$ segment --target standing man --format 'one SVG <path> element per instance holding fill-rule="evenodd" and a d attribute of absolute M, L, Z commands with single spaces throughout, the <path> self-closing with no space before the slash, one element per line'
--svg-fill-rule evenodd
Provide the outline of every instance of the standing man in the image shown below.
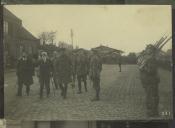
<path fill-rule="evenodd" d="M 122 59 L 121 55 L 119 55 L 118 60 L 119 72 L 121 72 L 121 67 Z"/>
<path fill-rule="evenodd" d="M 145 50 L 147 58 L 148 58 L 146 64 L 140 68 L 141 83 L 142 83 L 144 90 L 145 88 L 146 97 L 146 101 L 147 115 L 152 117 L 153 116 L 158 116 L 159 112 L 158 110 L 159 100 L 159 89 L 158 91 L 160 79 L 158 75 L 158 69 L 156 59 L 156 48 L 152 45 L 148 45 Z"/>
<path fill-rule="evenodd" d="M 85 92 L 87 92 L 87 82 L 88 68 L 88 63 L 87 58 L 84 52 L 82 51 L 81 50 L 78 54 L 77 59 L 77 69 L 76 73 L 77 71 L 78 86 L 78 94 L 79 94 L 83 93 L 81 91 L 81 82 L 83 81 L 84 82 Z"/>
<path fill-rule="evenodd" d="M 26 85 L 26 93 L 29 97 L 30 89 L 30 85 L 34 84 L 33 83 L 34 67 L 33 62 L 32 64 L 32 59 L 29 58 L 25 52 L 23 52 L 22 55 L 22 57 L 18 60 L 17 65 L 17 72 L 16 72 L 18 80 L 18 85 L 17 96 L 22 96 L 22 91 L 23 85 Z"/>
<path fill-rule="evenodd" d="M 94 98 L 93 100 L 92 98 L 92 101 L 96 101 L 100 100 L 100 95 L 99 97 L 100 89 L 100 74 L 102 69 L 102 65 L 101 60 L 97 52 L 97 51 L 92 49 L 93 53 L 93 54 L 90 61 L 90 69 L 89 76 L 93 84 L 93 86 L 96 92 L 96 94 Z"/>
<path fill-rule="evenodd" d="M 75 87 L 76 75 L 77 59 L 76 55 L 73 51 L 71 54 L 71 64 L 72 68 L 71 66 L 72 72 L 72 88 L 74 88 Z"/>
<path fill-rule="evenodd" d="M 53 70 L 53 66 L 51 62 L 48 57 L 46 52 L 42 52 L 41 55 L 41 59 L 39 63 L 39 71 L 40 87 L 40 96 L 41 100 L 43 96 L 43 90 L 45 86 L 47 93 L 47 97 L 49 97 L 50 91 L 50 79 L 52 75 Z"/>
<path fill-rule="evenodd" d="M 67 55 L 66 51 L 67 50 L 63 48 L 59 50 L 61 51 L 59 52 L 61 52 L 59 57 L 58 58 L 56 62 L 56 68 L 57 76 L 61 90 L 61 96 L 65 99 L 66 99 L 67 93 L 67 87 L 69 82 L 70 84 L 71 80 L 71 71 L 72 73 L 71 65 L 71 61 L 69 56 Z"/>

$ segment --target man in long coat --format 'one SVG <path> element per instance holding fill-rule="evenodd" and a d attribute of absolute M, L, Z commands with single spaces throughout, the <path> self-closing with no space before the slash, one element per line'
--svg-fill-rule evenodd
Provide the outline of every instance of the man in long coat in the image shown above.
<path fill-rule="evenodd" d="M 41 55 L 41 59 L 39 61 L 39 71 L 40 87 L 40 98 L 44 97 L 43 96 L 43 90 L 45 86 L 47 93 L 47 97 L 49 97 L 50 91 L 50 79 L 53 73 L 53 66 L 51 61 L 48 57 L 46 52 L 42 52 Z"/>
<path fill-rule="evenodd" d="M 30 85 L 34 84 L 33 83 L 34 67 L 33 62 L 32 64 L 32 59 L 29 58 L 25 52 L 23 52 L 22 55 L 22 57 L 18 60 L 17 65 L 17 72 L 16 72 L 18 80 L 18 85 L 17 96 L 22 96 L 22 90 L 24 84 L 26 87 L 26 94 L 29 95 L 30 89 Z"/>
<path fill-rule="evenodd" d="M 156 59 L 156 54 L 157 53 L 153 52 L 157 50 L 152 45 L 148 45 L 146 50 L 147 54 L 152 56 L 147 62 L 145 66 L 141 69 L 140 70 L 140 74 L 141 82 L 145 91 L 146 95 L 146 101 L 147 115 L 150 116 L 158 116 L 159 112 L 158 110 L 159 100 L 159 89 L 158 91 L 160 79 L 158 73 L 158 65 Z"/>
<path fill-rule="evenodd" d="M 93 54 L 90 61 L 90 69 L 89 76 L 92 81 L 94 89 L 95 89 L 96 94 L 94 98 L 93 100 L 92 98 L 92 101 L 96 101 L 100 100 L 100 95 L 99 97 L 100 93 L 100 76 L 102 68 L 102 63 L 100 58 L 96 50 L 92 50 L 93 52 Z"/>
<path fill-rule="evenodd" d="M 69 56 L 67 55 L 66 50 L 67 49 L 61 48 L 63 49 L 59 49 L 61 50 L 61 54 L 58 58 L 56 64 L 56 69 L 57 77 L 61 90 L 61 97 L 62 95 L 64 99 L 66 99 L 67 93 L 67 89 L 68 85 L 71 81 L 71 71 L 72 73 L 71 69 L 72 71 L 71 66 L 71 61 Z"/>
<path fill-rule="evenodd" d="M 76 71 L 78 82 L 78 94 L 81 94 L 82 93 L 81 86 L 81 82 L 83 81 L 86 93 L 87 91 L 87 82 L 88 68 L 88 61 L 86 56 L 84 52 L 85 51 L 79 51 L 77 58 L 77 66 Z"/>

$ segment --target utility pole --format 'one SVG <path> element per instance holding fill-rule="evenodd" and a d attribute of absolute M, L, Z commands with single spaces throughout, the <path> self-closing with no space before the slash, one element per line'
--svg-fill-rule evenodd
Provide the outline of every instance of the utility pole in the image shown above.
<path fill-rule="evenodd" d="M 71 28 L 71 34 L 70 32 L 71 36 L 72 47 L 73 49 L 73 39 L 74 33 L 73 35 L 73 30 Z"/>

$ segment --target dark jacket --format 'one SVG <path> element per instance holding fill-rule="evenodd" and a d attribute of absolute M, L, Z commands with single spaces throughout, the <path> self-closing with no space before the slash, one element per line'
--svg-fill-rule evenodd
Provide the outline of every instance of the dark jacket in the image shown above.
<path fill-rule="evenodd" d="M 47 79 L 50 78 L 53 71 L 53 67 L 52 62 L 48 59 L 47 58 L 45 63 L 42 59 L 39 61 L 39 76 L 42 80 L 43 77 L 43 79 Z"/>
<path fill-rule="evenodd" d="M 67 56 L 69 55 L 64 54 L 60 55 L 57 59 L 56 64 L 56 71 L 57 77 L 59 82 L 63 83 L 67 83 L 71 82 L 71 76 L 72 72 L 71 65 L 71 61 L 69 57 Z"/>
<path fill-rule="evenodd" d="M 87 76 L 88 74 L 88 60 L 86 56 L 84 55 L 79 55 L 77 58 L 77 65 L 76 72 L 77 76 Z"/>
<path fill-rule="evenodd" d="M 28 59 L 24 60 L 21 58 L 20 58 L 17 63 L 17 70 L 16 75 L 17 73 L 18 79 L 19 81 L 23 81 L 24 84 L 29 85 L 33 84 L 33 80 L 32 76 L 34 75 L 34 65 L 32 61 L 33 60 L 26 58 Z"/>
<path fill-rule="evenodd" d="M 150 58 L 145 66 L 144 70 L 141 70 L 140 73 L 141 80 L 142 84 L 146 85 L 147 84 L 157 84 L 161 81 L 160 80 L 158 73 L 158 69 L 157 64 L 158 66 L 156 59 L 157 58 L 151 58 L 151 60 Z"/>
<path fill-rule="evenodd" d="M 92 80 L 96 79 L 100 79 L 100 75 L 102 68 L 102 63 L 100 57 L 96 55 L 93 55 L 90 61 L 90 70 L 89 75 Z"/>

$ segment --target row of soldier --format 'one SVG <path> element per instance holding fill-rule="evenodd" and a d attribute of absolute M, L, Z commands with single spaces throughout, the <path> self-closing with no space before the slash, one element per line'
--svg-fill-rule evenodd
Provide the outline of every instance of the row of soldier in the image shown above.
<path fill-rule="evenodd" d="M 78 94 L 82 94 L 82 82 L 83 82 L 86 93 L 88 91 L 87 86 L 87 77 L 88 75 L 90 80 L 91 80 L 96 93 L 94 99 L 93 97 L 92 101 L 97 101 L 101 98 L 99 97 L 100 89 L 100 75 L 102 68 L 102 64 L 99 56 L 97 51 L 93 50 L 91 55 L 87 54 L 85 50 L 80 50 L 77 52 L 71 51 L 73 52 L 67 52 L 67 50 L 63 48 L 58 51 L 54 51 L 53 53 L 53 57 L 49 58 L 47 52 L 42 51 L 37 59 L 38 60 L 33 61 L 33 58 L 30 56 L 26 56 L 28 55 L 24 52 L 23 51 L 22 56 L 18 61 L 17 66 L 18 88 L 17 92 L 17 96 L 22 96 L 22 89 L 25 84 L 26 88 L 26 94 L 29 95 L 30 93 L 30 87 L 33 83 L 33 77 L 36 70 L 40 85 L 40 97 L 42 100 L 43 96 L 43 91 L 44 87 L 46 89 L 47 97 L 49 97 L 50 93 L 50 83 L 52 83 L 56 89 L 60 88 L 61 92 L 60 93 L 64 100 L 65 98 L 66 100 L 67 94 L 68 85 L 72 85 L 73 89 L 75 86 L 76 80 L 77 78 L 78 84 Z"/>

